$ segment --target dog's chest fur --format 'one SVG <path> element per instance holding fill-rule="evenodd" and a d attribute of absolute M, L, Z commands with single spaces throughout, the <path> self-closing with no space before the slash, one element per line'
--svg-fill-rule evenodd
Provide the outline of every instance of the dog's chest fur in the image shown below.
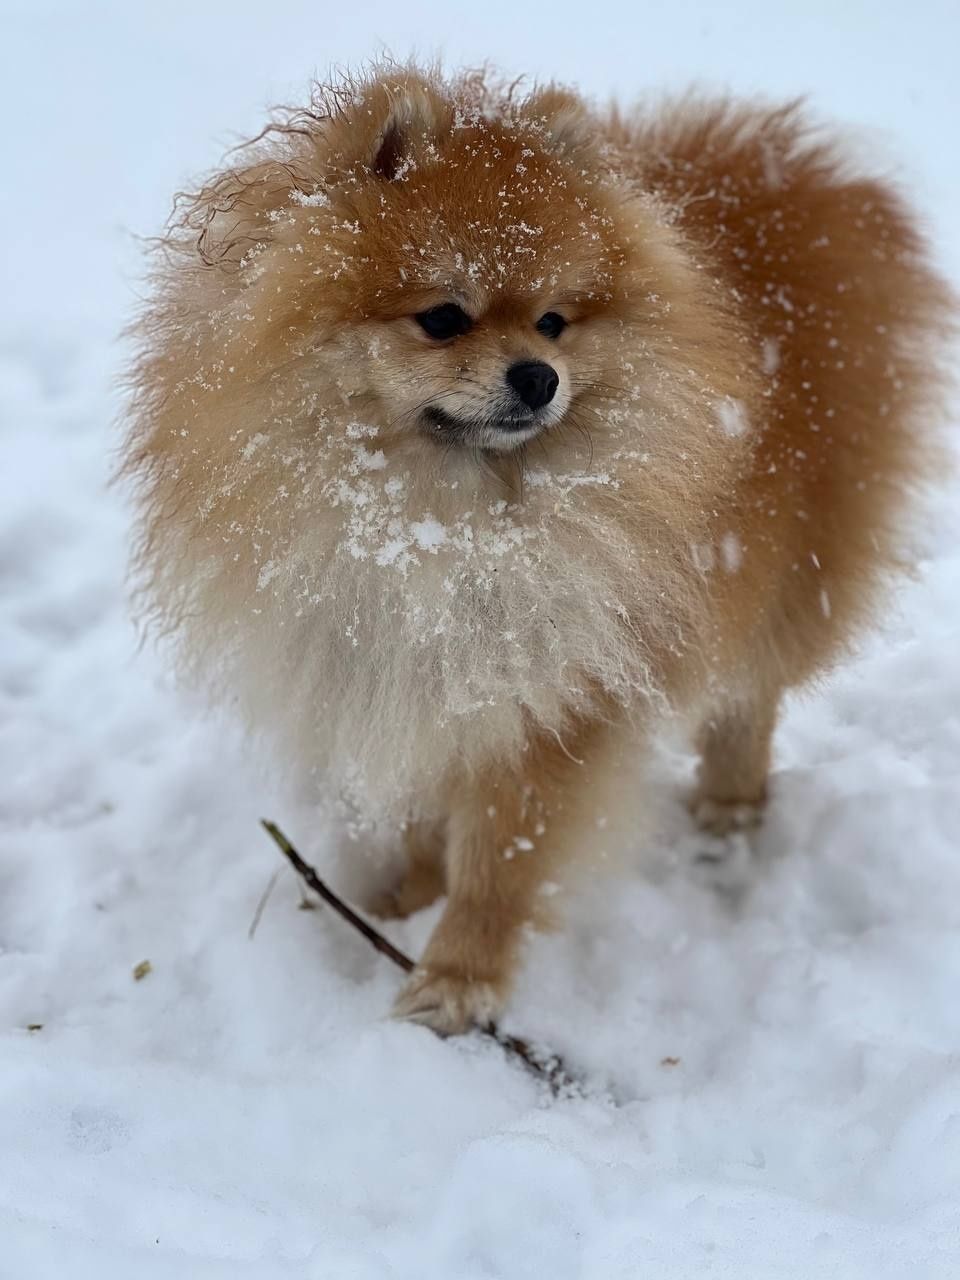
<path fill-rule="evenodd" d="M 192 632 L 191 648 L 218 646 L 220 677 L 239 693 L 253 723 L 275 725 L 319 773 L 362 790 L 364 802 L 391 805 L 456 768 L 516 757 L 534 724 L 561 736 L 572 712 L 595 709 L 598 695 L 627 703 L 658 694 L 655 654 L 681 641 L 683 607 L 668 532 L 651 524 L 649 545 L 638 544 L 631 475 L 644 462 L 611 449 L 570 470 L 529 467 L 521 489 L 506 490 L 470 456 L 438 466 L 376 448 L 375 432 L 357 428 L 337 433 L 335 451 L 291 493 L 288 466 L 282 517 L 260 523 L 254 544 L 241 532 L 206 540 L 208 563 L 198 567 L 200 625 Z M 266 466 L 258 479 L 259 497 L 274 480 Z M 238 573 L 240 557 L 252 561 Z M 210 654 L 197 663 L 209 669 Z"/>

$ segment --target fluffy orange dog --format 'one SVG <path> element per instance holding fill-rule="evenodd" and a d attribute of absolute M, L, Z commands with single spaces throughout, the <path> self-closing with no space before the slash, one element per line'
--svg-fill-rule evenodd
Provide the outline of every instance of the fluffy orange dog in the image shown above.
<path fill-rule="evenodd" d="M 625 786 L 622 770 L 665 714 L 698 717 L 702 764 L 692 812 L 714 832 L 753 822 L 765 799 L 770 742 L 781 694 L 830 664 L 869 614 L 886 573 L 897 563 L 905 500 L 931 458 L 929 427 L 943 397 L 938 352 L 952 306 L 907 209 L 888 184 L 861 175 L 790 106 L 778 109 L 689 100 L 648 115 L 596 114 L 572 94 L 551 88 L 522 99 L 479 80 L 390 68 L 317 94 L 310 109 L 289 113 L 186 203 L 160 251 L 152 297 L 141 320 L 127 464 L 142 497 L 139 563 L 154 613 L 181 636 L 184 659 L 243 705 L 250 721 L 403 834 L 410 870 L 388 905 L 408 913 L 445 891 L 448 905 L 396 1012 L 448 1033 L 493 1018 L 507 995 L 521 938 L 564 859 L 593 852 Z"/>

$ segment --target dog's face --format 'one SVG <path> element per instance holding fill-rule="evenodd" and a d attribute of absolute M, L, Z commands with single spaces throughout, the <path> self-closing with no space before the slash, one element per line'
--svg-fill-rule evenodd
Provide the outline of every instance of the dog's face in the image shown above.
<path fill-rule="evenodd" d="M 373 140 L 374 149 L 328 184 L 334 206 L 344 200 L 346 219 L 358 229 L 351 259 L 362 258 L 342 324 L 356 330 L 355 348 L 367 391 L 379 399 L 387 425 L 424 434 L 439 444 L 506 452 L 586 415 L 585 400 L 611 381 L 606 365 L 616 345 L 626 248 L 615 218 L 616 199 L 584 161 L 584 149 L 571 124 L 572 105 L 554 95 L 529 103 L 522 115 L 494 117 L 472 114 L 422 90 L 409 89 L 394 101 Z M 357 146 L 355 121 L 352 135 L 345 130 L 341 145 L 346 156 Z M 555 127 L 564 105 L 568 113 L 565 136 Z M 370 145 L 369 131 L 362 128 L 359 143 Z"/>
<path fill-rule="evenodd" d="M 269 309 L 275 335 L 298 334 L 334 372 L 338 387 L 356 406 L 358 418 L 376 423 L 385 438 L 412 432 L 441 446 L 507 452 L 563 428 L 591 429 L 598 412 L 622 391 L 624 330 L 646 322 L 655 328 L 658 293 L 662 294 L 663 248 L 641 209 L 625 200 L 623 186 L 609 182 L 581 131 L 582 112 L 574 100 L 551 90 L 525 102 L 519 111 L 473 112 L 427 83 L 381 84 L 326 123 L 314 153 L 298 159 L 293 193 L 285 176 L 284 206 L 266 210 L 271 243 L 247 261 L 253 309 Z"/>
<path fill-rule="evenodd" d="M 391 325 L 387 344 L 398 351 L 409 371 L 417 370 L 412 382 L 385 362 L 371 372 L 385 399 L 395 396 L 408 401 L 412 390 L 414 402 L 403 412 L 414 424 L 444 444 L 465 444 L 498 451 L 511 450 L 562 422 L 574 396 L 575 366 L 570 340 L 563 344 L 562 334 L 570 328 L 572 306 L 519 298 L 486 299 L 476 290 L 450 289 L 446 297 Z"/>

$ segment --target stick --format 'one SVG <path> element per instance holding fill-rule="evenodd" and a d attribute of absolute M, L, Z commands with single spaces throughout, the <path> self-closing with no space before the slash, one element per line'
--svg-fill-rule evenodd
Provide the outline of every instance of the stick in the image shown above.
<path fill-rule="evenodd" d="M 380 953 L 385 955 L 408 974 L 416 968 L 414 962 L 374 928 L 365 921 L 329 888 L 312 867 L 304 861 L 291 843 L 275 824 L 267 820 L 262 820 L 262 825 L 307 884 L 330 906 L 365 937 Z"/>
<path fill-rule="evenodd" d="M 271 876 L 265 889 L 258 903 L 248 931 L 248 939 L 252 941 L 258 927 L 264 911 L 278 879 L 281 868 L 278 868 Z"/>
<path fill-rule="evenodd" d="M 308 886 L 373 945 L 377 951 L 384 955 L 407 974 L 416 968 L 414 961 L 362 918 L 330 889 L 313 868 L 305 862 L 292 844 L 275 823 L 261 819 L 264 828 Z M 558 1056 L 538 1053 L 522 1038 L 500 1032 L 494 1024 L 476 1029 L 500 1045 L 508 1055 L 520 1061 L 527 1069 L 547 1083 L 555 1095 L 576 1086 L 574 1079 Z"/>

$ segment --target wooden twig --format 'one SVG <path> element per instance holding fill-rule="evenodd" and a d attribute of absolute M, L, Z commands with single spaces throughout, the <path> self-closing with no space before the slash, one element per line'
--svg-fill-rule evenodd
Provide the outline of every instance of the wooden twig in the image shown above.
<path fill-rule="evenodd" d="M 407 973 L 413 972 L 415 965 L 412 960 L 388 941 L 381 933 L 364 920 L 330 889 L 311 866 L 305 862 L 287 838 L 275 824 L 267 820 L 262 820 L 262 825 L 309 887 L 359 932 L 382 954 L 386 956 Z"/>
<path fill-rule="evenodd" d="M 273 891 L 282 868 L 278 868 L 272 874 L 258 903 L 252 920 L 248 930 L 248 940 L 253 940 L 268 901 Z"/>
<path fill-rule="evenodd" d="M 315 893 L 363 936 L 373 946 L 407 974 L 415 969 L 415 962 L 360 916 L 323 881 L 314 868 L 304 861 L 296 849 L 276 824 L 268 820 L 262 820 L 262 825 L 303 880 Z M 576 1082 L 558 1056 L 538 1052 L 523 1038 L 503 1033 L 493 1024 L 477 1028 L 480 1033 L 494 1040 L 506 1053 L 548 1084 L 554 1093 L 561 1093 L 576 1087 Z"/>

